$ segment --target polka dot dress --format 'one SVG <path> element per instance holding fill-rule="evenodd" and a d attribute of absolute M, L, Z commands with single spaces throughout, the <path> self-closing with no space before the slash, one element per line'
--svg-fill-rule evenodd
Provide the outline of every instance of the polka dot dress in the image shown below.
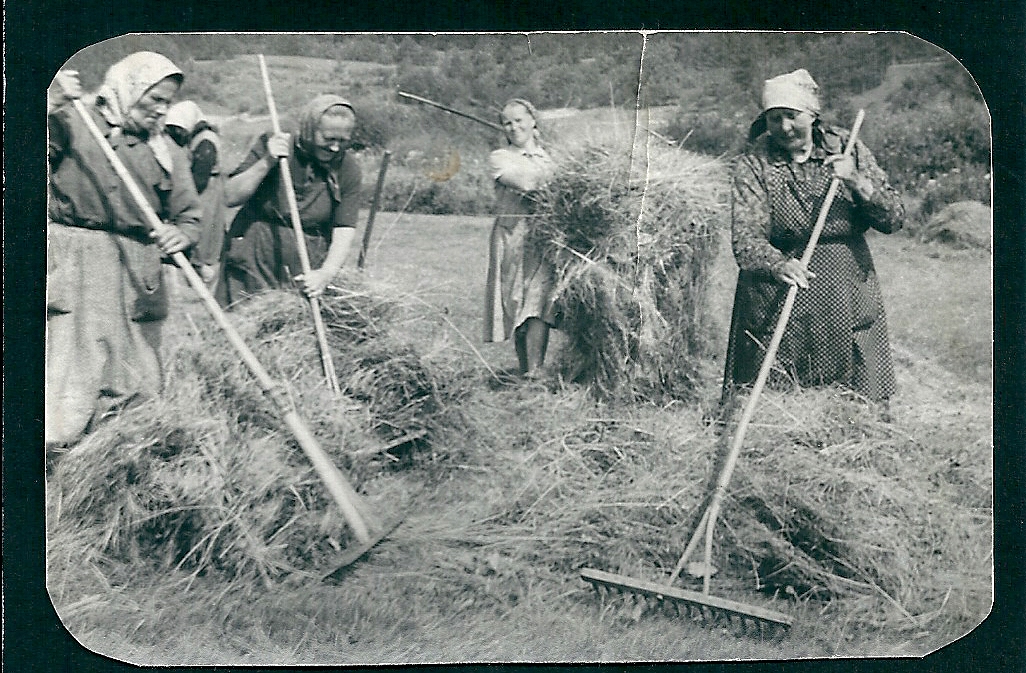
<path fill-rule="evenodd" d="M 859 171 L 879 186 L 865 203 L 842 186 L 833 203 L 808 268 L 816 274 L 808 289 L 799 290 L 793 311 L 778 352 L 770 383 L 776 386 L 845 384 L 874 400 L 890 399 L 895 389 L 883 302 L 870 251 L 863 235 L 870 226 L 889 232 L 900 228 L 903 211 L 898 197 L 863 145 L 857 145 Z M 801 258 L 833 177 L 833 169 L 823 163 L 831 148 L 840 149 L 842 138 L 835 136 L 824 141 L 821 135 L 811 158 L 800 164 L 778 154 L 762 138 L 740 159 L 733 174 L 733 230 L 735 255 L 741 269 L 735 299 L 724 379 L 724 393 L 755 380 L 789 286 L 773 278 L 773 270 L 791 258 Z"/>

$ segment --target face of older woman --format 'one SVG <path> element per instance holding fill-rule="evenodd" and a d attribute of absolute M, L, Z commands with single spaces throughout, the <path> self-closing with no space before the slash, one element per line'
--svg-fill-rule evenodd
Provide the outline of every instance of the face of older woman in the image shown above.
<path fill-rule="evenodd" d="M 779 147 L 792 153 L 799 153 L 810 148 L 812 144 L 812 127 L 816 117 L 812 113 L 786 108 L 772 108 L 766 112 L 765 116 L 767 131 L 771 138 Z"/>
<path fill-rule="evenodd" d="M 355 119 L 351 116 L 323 115 L 314 134 L 314 143 L 313 154 L 318 161 L 329 162 L 347 147 L 352 137 L 355 126 Z"/>
<path fill-rule="evenodd" d="M 140 128 L 151 133 L 158 130 L 180 86 L 179 79 L 172 77 L 167 77 L 150 87 L 128 111 L 128 115 L 134 124 Z"/>
<path fill-rule="evenodd" d="M 523 105 L 513 103 L 504 108 L 501 114 L 501 121 L 503 129 L 509 142 L 516 147 L 521 148 L 534 144 L 534 131 L 536 127 L 535 119 Z"/>

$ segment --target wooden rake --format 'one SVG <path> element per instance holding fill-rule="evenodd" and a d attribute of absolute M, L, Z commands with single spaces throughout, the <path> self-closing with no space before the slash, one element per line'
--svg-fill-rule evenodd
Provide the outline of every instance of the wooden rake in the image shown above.
<path fill-rule="evenodd" d="M 346 550 L 340 567 L 344 567 L 356 561 L 389 533 L 369 513 L 366 506 L 351 485 L 324 450 L 290 402 L 288 396 L 279 391 L 273 379 L 228 319 L 226 314 L 184 254 L 177 251 L 171 257 L 254 377 L 264 394 L 279 412 L 285 424 L 313 466 L 319 478 L 341 511 L 357 542 L 353 550 Z M 81 101 L 76 99 L 71 102 L 91 135 L 97 143 L 154 232 L 165 230 L 167 226 L 156 213 Z M 378 533 L 372 534 L 367 521 Z"/>
<path fill-rule="evenodd" d="M 282 156 L 279 160 L 280 174 L 287 200 L 292 226 L 295 233 L 297 247 L 303 274 L 307 275 L 312 271 L 297 202 L 288 158 Z M 311 310 L 325 378 L 332 392 L 336 397 L 340 396 L 341 391 L 327 339 L 326 330 L 317 297 L 308 297 Z M 282 133 L 272 91 L 267 67 L 263 54 L 258 56 L 266 99 L 270 114 L 274 133 Z"/>
<path fill-rule="evenodd" d="M 710 577 L 715 571 L 711 561 L 714 527 L 731 478 L 739 458 L 745 435 L 759 398 L 766 383 L 795 302 L 799 286 L 791 285 L 787 294 L 757 377 L 744 409 L 706 509 L 666 585 L 583 567 L 579 575 L 603 595 L 610 591 L 640 597 L 647 605 L 650 600 L 672 613 L 704 621 L 726 622 L 745 631 L 755 628 L 762 634 L 769 628 L 787 630 L 793 625 L 793 619 L 788 615 L 761 607 L 710 595 Z M 704 537 L 704 561 L 699 565 L 703 578 L 702 593 L 671 587 Z M 833 177 L 807 245 L 800 262 L 803 268 L 807 268 L 825 223 L 826 218 L 840 185 L 840 179 Z M 851 156 L 865 113 L 860 109 L 853 126 L 843 155 Z"/>

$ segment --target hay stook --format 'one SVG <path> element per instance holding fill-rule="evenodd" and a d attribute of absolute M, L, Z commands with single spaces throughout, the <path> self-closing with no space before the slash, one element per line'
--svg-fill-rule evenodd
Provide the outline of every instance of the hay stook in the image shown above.
<path fill-rule="evenodd" d="M 556 268 L 556 293 L 567 344 L 560 354 L 559 367 L 565 379 L 588 384 L 604 399 L 627 401 L 691 400 L 697 386 L 699 359 L 708 352 L 704 307 L 708 269 L 717 251 L 716 238 L 725 227 L 726 179 L 719 161 L 681 150 L 652 147 L 642 161 L 634 154 L 596 144 L 560 154 L 558 176 L 537 195 L 529 236 Z"/>
<path fill-rule="evenodd" d="M 89 548 L 82 551 L 88 557 L 198 576 L 211 574 L 244 583 L 256 579 L 267 586 L 294 573 L 317 575 L 335 568 L 334 559 L 353 542 L 345 522 L 296 443 L 283 428 L 272 407 L 212 324 L 198 323 L 195 332 L 176 341 L 176 350 L 170 354 L 164 397 L 137 403 L 105 422 L 57 462 L 49 486 L 55 489 L 59 504 L 48 521 L 48 534 L 56 549 L 72 537 Z M 423 457 L 439 455 L 439 440 L 462 427 L 465 421 L 457 403 L 465 391 L 450 370 L 420 358 L 416 351 L 389 335 L 399 308 L 389 297 L 351 284 L 328 293 L 322 300 L 329 339 L 344 386 L 344 397 L 336 400 L 324 386 L 306 304 L 296 293 L 275 291 L 256 296 L 234 308 L 233 323 L 282 386 L 334 462 L 350 476 L 357 488 L 374 483 L 369 499 L 394 510 L 400 498 L 385 492 L 400 487 L 382 477 Z"/>

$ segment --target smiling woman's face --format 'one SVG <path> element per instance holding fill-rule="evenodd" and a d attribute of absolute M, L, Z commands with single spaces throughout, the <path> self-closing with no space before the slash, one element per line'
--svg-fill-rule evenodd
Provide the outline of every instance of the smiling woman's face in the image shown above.
<path fill-rule="evenodd" d="M 536 123 L 534 118 L 524 106 L 518 103 L 512 103 L 503 109 L 501 116 L 501 121 L 503 129 L 509 142 L 516 147 L 521 148 L 525 147 L 533 140 Z"/>
<path fill-rule="evenodd" d="M 765 113 L 767 131 L 774 143 L 782 149 L 792 152 L 800 152 L 812 146 L 812 127 L 816 118 L 811 113 L 787 108 L 772 108 Z"/>

